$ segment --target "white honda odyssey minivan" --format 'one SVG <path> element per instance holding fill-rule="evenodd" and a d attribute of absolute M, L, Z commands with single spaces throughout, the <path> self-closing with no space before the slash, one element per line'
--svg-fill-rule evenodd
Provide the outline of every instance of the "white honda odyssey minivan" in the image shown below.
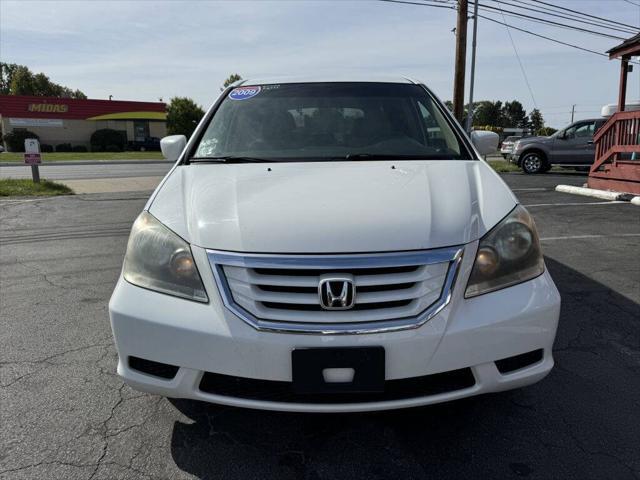
<path fill-rule="evenodd" d="M 128 385 L 150 393 L 244 407 L 290 411 L 325 412 L 367 411 L 419 406 L 524 386 L 542 379 L 553 367 L 552 348 L 559 316 L 560 296 L 545 266 L 534 222 L 502 180 L 480 156 L 497 149 L 497 135 L 475 131 L 470 140 L 438 99 L 423 84 L 407 79 L 259 79 L 242 81 L 225 90 L 205 116 L 188 142 L 183 135 L 162 139 L 162 152 L 175 163 L 132 226 L 121 276 L 108 306 L 119 358 L 118 373 Z"/>

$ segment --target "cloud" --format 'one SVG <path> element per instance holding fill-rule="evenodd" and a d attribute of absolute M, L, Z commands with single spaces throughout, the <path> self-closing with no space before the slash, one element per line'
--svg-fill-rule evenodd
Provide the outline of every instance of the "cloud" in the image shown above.
<path fill-rule="evenodd" d="M 352 71 L 404 74 L 425 80 L 443 99 L 451 97 L 453 66 L 455 11 L 376 2 L 352 1 L 320 1 L 314 2 L 266 1 L 115 1 L 67 2 L 2 0 L 0 7 L 0 56 L 3 61 L 22 63 L 37 71 L 44 71 L 55 81 L 83 90 L 91 97 L 104 98 L 111 94 L 118 98 L 152 100 L 178 95 L 191 97 L 206 106 L 214 100 L 224 79 L 231 73 L 254 76 Z M 614 63 L 516 32 L 511 32 L 539 104 L 558 106 L 575 103 L 610 103 L 615 96 L 616 68 Z M 528 109 L 533 106 L 504 26 L 482 22 L 479 29 L 476 98 L 520 99 Z M 538 32 L 578 42 L 585 38 L 585 46 L 602 51 L 613 46 L 606 40 L 555 30 L 524 24 Z M 583 6 L 598 14 L 612 16 L 617 12 L 598 12 L 599 6 Z"/>

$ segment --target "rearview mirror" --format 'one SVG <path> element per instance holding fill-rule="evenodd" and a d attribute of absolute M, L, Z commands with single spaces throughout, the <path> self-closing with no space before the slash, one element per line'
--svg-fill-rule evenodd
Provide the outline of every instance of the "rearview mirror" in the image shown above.
<path fill-rule="evenodd" d="M 183 135 L 173 135 L 162 138 L 160 143 L 161 151 L 164 157 L 169 161 L 174 162 L 179 158 L 187 143 L 187 138 Z"/>
<path fill-rule="evenodd" d="M 471 140 L 473 144 L 480 154 L 481 155 L 488 155 L 497 151 L 499 142 L 499 137 L 497 133 L 486 131 L 473 131 L 471 134 Z"/>

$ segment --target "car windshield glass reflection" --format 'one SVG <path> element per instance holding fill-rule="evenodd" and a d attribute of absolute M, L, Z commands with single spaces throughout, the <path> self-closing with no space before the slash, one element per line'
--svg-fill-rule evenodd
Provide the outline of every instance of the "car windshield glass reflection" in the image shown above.
<path fill-rule="evenodd" d="M 423 87 L 411 84 L 353 83 L 343 82 L 247 86 L 234 89 L 224 99 L 204 132 L 193 155 L 192 160 L 228 157 L 250 157 L 276 161 L 386 159 L 465 159 L 472 158 L 449 125 L 444 114 Z"/>

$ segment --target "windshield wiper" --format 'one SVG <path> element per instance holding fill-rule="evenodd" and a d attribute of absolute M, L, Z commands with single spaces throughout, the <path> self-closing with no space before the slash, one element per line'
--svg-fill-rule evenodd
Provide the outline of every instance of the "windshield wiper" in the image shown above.
<path fill-rule="evenodd" d="M 343 159 L 349 161 L 385 160 L 419 160 L 442 159 L 447 159 L 445 155 L 431 154 L 426 154 L 422 155 L 416 154 L 380 154 L 358 153 L 348 154 L 343 157 L 336 157 L 336 159 Z"/>
<path fill-rule="evenodd" d="M 206 157 L 193 157 L 189 159 L 189 162 L 209 162 L 232 163 L 269 163 L 277 161 L 273 159 L 265 158 L 242 156 L 208 156 Z"/>

